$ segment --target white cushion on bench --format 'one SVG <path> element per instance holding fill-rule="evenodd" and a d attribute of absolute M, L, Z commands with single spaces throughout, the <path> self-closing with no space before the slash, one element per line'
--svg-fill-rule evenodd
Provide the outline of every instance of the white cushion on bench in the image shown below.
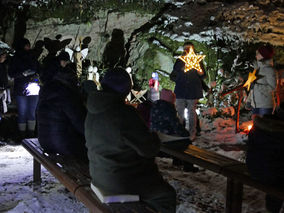
<path fill-rule="evenodd" d="M 99 189 L 91 183 L 91 188 L 96 195 L 102 203 L 116 203 L 133 202 L 137 202 L 141 199 L 139 199 L 139 195 L 124 194 L 110 195 L 106 195 L 103 191 Z"/>

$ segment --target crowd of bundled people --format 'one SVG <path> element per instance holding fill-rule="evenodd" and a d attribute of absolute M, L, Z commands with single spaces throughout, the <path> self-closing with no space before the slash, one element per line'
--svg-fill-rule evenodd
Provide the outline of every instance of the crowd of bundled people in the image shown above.
<path fill-rule="evenodd" d="M 160 146 L 166 137 L 167 146 L 183 151 L 198 135 L 197 127 L 198 121 L 195 110 L 199 98 L 203 96 L 203 78 L 207 76 L 205 71 L 199 72 L 194 69 L 189 72 L 185 72 L 185 62 L 177 59 L 170 77 L 176 84 L 174 92 L 165 88 L 159 89 L 157 73 L 149 81 L 151 96 L 155 100 L 147 100 L 136 108 L 126 102 L 126 97 L 130 94 L 133 84 L 131 77 L 122 66 L 121 57 L 117 57 L 118 62 L 112 60 L 111 66 L 105 74 L 99 81 L 100 87 L 91 79 L 81 83 L 76 72 L 76 67 L 71 61 L 70 55 L 65 50 L 47 58 L 41 66 L 31 50 L 29 39 L 22 38 L 17 42 L 14 55 L 9 61 L 8 70 L 6 64 L 7 52 L 0 50 L 0 98 L 3 102 L 8 83 L 8 76 L 14 79 L 13 93 L 17 105 L 18 115 L 18 127 L 20 139 L 38 136 L 39 142 L 46 152 L 73 156 L 89 163 L 92 184 L 108 194 L 134 194 L 158 211 L 164 213 L 174 213 L 176 206 L 176 192 L 162 177 L 155 162 L 155 157 L 159 155 Z M 249 100 L 253 99 L 254 114 L 260 115 L 255 120 L 255 126 L 250 134 L 248 148 L 248 167 L 254 177 L 264 182 L 273 182 L 284 177 L 282 164 L 275 168 L 270 167 L 271 159 L 279 147 L 283 150 L 281 143 L 282 131 L 276 128 L 272 131 L 265 127 L 266 119 L 278 126 L 282 127 L 284 119 L 282 113 L 272 116 L 271 104 L 258 105 L 258 96 L 268 89 L 272 90 L 275 85 L 273 70 L 266 61 L 272 59 L 272 51 L 265 46 L 257 50 L 257 58 L 261 73 L 266 75 L 253 90 Z M 281 207 L 282 201 L 267 195 L 267 207 L 274 213 Z M 190 164 L 173 159 L 173 165 L 183 165 L 185 171 L 195 172 L 199 169 Z M 269 172 L 264 174 L 257 164 L 259 158 L 263 159 L 265 167 Z M 184 56 L 193 48 L 193 43 L 185 43 L 184 48 Z M 269 140 L 273 140 L 275 147 L 270 145 L 270 155 L 260 147 L 267 149 Z M 186 125 L 184 109 L 188 109 L 188 125 Z M 272 99 L 263 94 L 268 102 Z M 262 116 L 270 113 L 269 119 Z M 0 110 L 5 112 L 2 103 Z M 260 89 L 265 83 L 267 88 Z M 284 162 L 279 153 L 280 162 Z M 270 109 L 262 110 L 264 106 Z"/>

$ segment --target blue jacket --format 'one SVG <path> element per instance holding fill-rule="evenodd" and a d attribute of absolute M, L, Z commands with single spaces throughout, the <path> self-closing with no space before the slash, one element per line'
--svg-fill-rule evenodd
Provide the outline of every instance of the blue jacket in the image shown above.
<path fill-rule="evenodd" d="M 181 60 L 177 59 L 174 65 L 172 73 L 170 75 L 170 79 L 176 83 L 175 90 L 174 90 L 177 99 L 198 99 L 203 97 L 202 86 L 202 80 L 206 75 L 204 70 L 203 68 L 204 73 L 201 77 L 196 70 L 193 69 L 187 72 L 184 72 L 185 63 Z"/>

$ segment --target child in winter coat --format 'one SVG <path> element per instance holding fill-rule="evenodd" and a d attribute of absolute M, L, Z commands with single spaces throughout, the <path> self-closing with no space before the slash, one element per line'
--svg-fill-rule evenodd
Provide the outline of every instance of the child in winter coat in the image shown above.
<path fill-rule="evenodd" d="M 177 112 L 175 106 L 175 94 L 170 90 L 166 89 L 162 89 L 161 92 L 160 100 L 154 102 L 151 111 L 151 130 L 155 131 L 159 133 L 161 137 L 174 136 L 175 137 L 164 143 L 166 145 L 177 150 L 184 151 L 191 143 L 189 137 L 189 133 L 182 124 L 180 120 L 177 115 Z M 197 172 L 199 168 L 193 167 L 193 164 L 183 162 L 179 162 L 175 157 L 172 164 L 184 164 L 184 171 L 193 172 Z"/>
<path fill-rule="evenodd" d="M 249 106 L 250 104 L 252 107 L 253 119 L 256 115 L 260 116 L 272 114 L 274 105 L 273 102 L 272 94 L 276 87 L 276 73 L 273 67 L 273 59 L 274 51 L 272 47 L 268 46 L 261 46 L 256 52 L 256 62 L 255 69 L 258 69 L 257 76 L 259 76 L 250 92 L 247 102 Z"/>

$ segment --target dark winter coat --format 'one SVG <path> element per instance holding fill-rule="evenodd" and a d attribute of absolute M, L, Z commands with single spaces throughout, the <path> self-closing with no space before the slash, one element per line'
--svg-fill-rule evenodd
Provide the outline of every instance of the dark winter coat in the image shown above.
<path fill-rule="evenodd" d="M 174 104 L 168 102 L 163 100 L 159 100 L 155 102 L 154 102 L 151 109 L 151 128 L 153 131 L 157 131 L 168 135 L 173 135 L 178 136 L 185 137 L 189 136 L 189 133 L 184 127 L 177 116 L 177 112 L 175 108 Z"/>
<path fill-rule="evenodd" d="M 55 57 L 49 57 L 45 62 L 41 68 L 40 71 L 40 79 L 42 84 L 44 84 L 48 82 L 53 80 L 53 79 L 56 74 L 57 73 L 63 69 L 68 72 L 72 72 L 74 79 L 76 76 L 77 80 L 76 80 L 78 84 L 78 79 L 76 75 L 76 67 L 74 63 L 69 63 L 63 68 L 61 67 L 59 58 L 54 56 Z"/>
<path fill-rule="evenodd" d="M 14 95 L 19 96 L 24 96 L 28 95 L 26 89 L 29 83 L 34 82 L 38 82 L 38 77 L 37 77 L 39 65 L 37 60 L 35 58 L 31 53 L 30 51 L 18 51 L 12 59 L 9 65 L 9 71 L 8 69 L 9 75 L 10 77 L 14 78 L 14 92 L 13 90 Z M 32 70 L 36 72 L 37 74 L 32 75 L 24 77 L 23 73 L 27 70 Z"/>
<path fill-rule="evenodd" d="M 202 78 L 206 77 L 205 76 L 205 70 L 203 75 L 201 76 L 197 73 L 198 71 L 193 69 L 187 72 L 184 72 L 185 64 L 181 59 L 177 59 L 174 65 L 172 73 L 170 75 L 170 79 L 176 83 L 174 93 L 176 94 L 176 98 L 179 99 L 198 99 L 203 97 Z"/>
<path fill-rule="evenodd" d="M 137 193 L 137 190 L 145 185 L 157 184 L 163 180 L 153 159 L 159 151 L 160 145 L 160 141 L 155 133 L 151 133 L 140 116 L 138 114 L 135 108 L 124 103 L 124 98 L 112 93 L 98 91 L 90 94 L 88 98 L 87 105 L 88 112 L 85 124 L 85 129 L 86 145 L 88 149 L 88 156 L 90 163 L 90 172 L 92 179 L 92 183 L 104 191 L 114 193 Z"/>
<path fill-rule="evenodd" d="M 280 120 L 278 119 L 276 120 L 274 116 L 261 118 L 257 117 L 254 122 L 254 126 L 249 134 L 249 138 L 247 154 L 247 158 L 246 160 L 248 169 L 252 176 L 262 182 L 276 185 L 280 187 L 284 187 L 283 181 L 284 179 L 284 145 L 283 141 L 284 135 L 284 119 Z"/>
<path fill-rule="evenodd" d="M 37 111 L 38 133 L 39 141 L 41 145 L 47 152 L 54 153 L 59 153 L 65 155 L 75 155 L 83 158 L 87 158 L 87 151 L 85 147 L 84 132 L 84 120 L 86 115 L 86 111 L 81 96 L 74 80 L 74 76 L 67 72 L 60 71 L 54 76 L 53 80 L 47 83 L 41 88 Z"/>
<path fill-rule="evenodd" d="M 8 84 L 8 78 L 7 71 L 5 65 L 5 63 L 0 63 L 0 93 L 2 88 L 3 89 L 7 88 Z"/>
<path fill-rule="evenodd" d="M 60 62 L 58 58 L 54 56 L 55 57 L 51 57 L 48 59 L 46 59 L 40 71 L 40 79 L 43 84 L 45 84 L 47 82 L 52 80 L 52 79 L 59 70 L 60 72 Z"/>

